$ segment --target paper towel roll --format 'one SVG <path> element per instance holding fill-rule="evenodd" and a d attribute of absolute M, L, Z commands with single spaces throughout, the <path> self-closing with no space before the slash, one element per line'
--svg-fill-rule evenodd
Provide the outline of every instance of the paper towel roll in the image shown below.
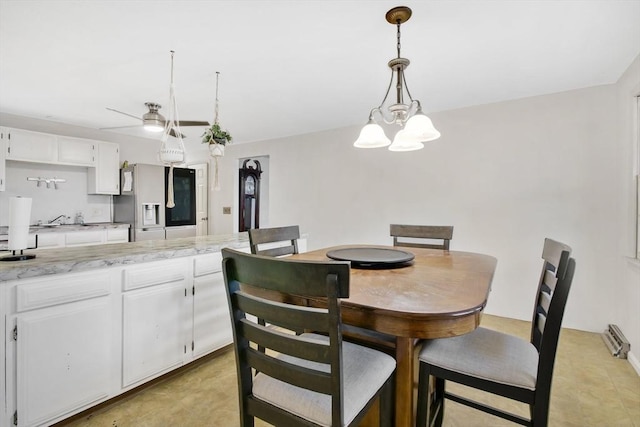
<path fill-rule="evenodd" d="M 30 218 L 32 199 L 24 197 L 11 197 L 9 201 L 9 216 L 8 239 L 8 250 L 20 250 L 28 248 L 28 241 Z"/>

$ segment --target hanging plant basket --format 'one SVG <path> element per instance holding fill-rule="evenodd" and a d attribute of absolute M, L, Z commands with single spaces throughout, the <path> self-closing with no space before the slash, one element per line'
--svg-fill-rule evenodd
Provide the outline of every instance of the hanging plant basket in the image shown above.
<path fill-rule="evenodd" d="M 212 157 L 222 157 L 224 156 L 225 148 L 225 143 L 221 142 L 218 142 L 209 144 L 209 150 Z"/>

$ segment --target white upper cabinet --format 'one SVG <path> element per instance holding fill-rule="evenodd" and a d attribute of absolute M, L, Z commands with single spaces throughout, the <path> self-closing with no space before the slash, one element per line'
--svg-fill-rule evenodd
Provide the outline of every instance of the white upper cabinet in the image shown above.
<path fill-rule="evenodd" d="M 0 191 L 5 191 L 6 187 L 6 161 L 5 163 L 6 155 L 6 149 L 7 151 L 5 140 L 5 129 L 0 127 Z"/>
<path fill-rule="evenodd" d="M 119 145 L 120 144 L 44 133 L 4 127 L 0 129 L 0 191 L 4 191 L 6 184 L 6 160 L 74 166 L 88 167 L 88 194 L 95 194 L 116 195 L 120 194 L 119 157 Z"/>
<path fill-rule="evenodd" d="M 120 194 L 119 156 L 119 145 L 115 143 L 99 142 L 95 142 L 95 167 L 90 167 L 88 175 L 88 194 L 107 194 L 116 195 Z"/>
<path fill-rule="evenodd" d="M 58 136 L 58 163 L 64 164 L 77 165 L 94 166 L 94 148 L 97 142 L 83 139 L 62 136 Z"/>
<path fill-rule="evenodd" d="M 45 163 L 53 163 L 57 162 L 57 139 L 55 135 L 9 128 L 6 128 L 5 142 L 7 145 L 7 160 L 16 160 Z"/>

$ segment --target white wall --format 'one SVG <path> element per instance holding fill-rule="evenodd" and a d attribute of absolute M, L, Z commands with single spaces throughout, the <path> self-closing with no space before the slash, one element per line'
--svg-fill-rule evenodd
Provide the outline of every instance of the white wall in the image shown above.
<path fill-rule="evenodd" d="M 639 124 L 634 122 L 637 117 L 635 97 L 640 95 L 640 57 L 639 55 L 617 83 L 618 133 L 619 142 L 615 147 L 616 159 L 615 170 L 618 184 L 616 194 L 618 198 L 616 205 L 617 209 L 617 229 L 618 245 L 615 249 L 617 265 L 609 285 L 614 298 L 614 315 L 611 323 L 617 324 L 631 343 L 631 354 L 629 359 L 640 375 L 640 261 L 632 259 L 636 251 L 634 239 L 636 211 L 634 175 L 638 174 L 640 168 L 637 141 Z"/>
<path fill-rule="evenodd" d="M 541 264 L 540 256 L 544 237 L 551 237 L 571 245 L 578 267 L 564 326 L 600 332 L 617 317 L 611 290 L 617 260 L 616 191 L 618 180 L 615 150 L 610 149 L 616 145 L 616 88 L 611 85 L 432 114 L 432 119 L 444 136 L 417 152 L 393 153 L 383 149 L 363 150 L 352 148 L 360 127 L 354 127 L 249 144 L 230 145 L 221 164 L 222 192 L 212 204 L 213 229 L 217 233 L 233 232 L 233 225 L 220 206 L 236 206 L 232 178 L 238 158 L 268 154 L 270 158 L 270 222 L 274 225 L 299 224 L 303 233 L 309 233 L 309 249 L 352 243 L 390 244 L 389 224 L 393 222 L 421 224 L 450 224 L 455 226 L 452 249 L 483 252 L 498 257 L 498 266 L 486 312 L 529 320 Z"/>
<path fill-rule="evenodd" d="M 111 196 L 105 195 L 87 195 L 87 167 L 62 166 L 12 161 L 7 161 L 6 191 L 0 193 L 0 225 L 8 225 L 9 198 L 15 196 L 32 197 L 31 223 L 35 224 L 39 220 L 45 223 L 52 220 L 59 215 L 68 215 L 73 223 L 77 212 L 82 211 L 85 222 L 109 222 L 111 218 Z M 58 189 L 48 188 L 44 182 L 38 188 L 35 182 L 27 181 L 26 177 L 66 178 L 66 182 L 58 184 Z"/>

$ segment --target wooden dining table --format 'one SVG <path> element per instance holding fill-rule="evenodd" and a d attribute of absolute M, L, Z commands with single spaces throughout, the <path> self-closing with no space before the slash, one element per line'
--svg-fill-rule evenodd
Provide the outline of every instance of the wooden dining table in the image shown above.
<path fill-rule="evenodd" d="M 396 379 L 395 402 L 395 427 L 412 426 L 415 415 L 414 398 L 414 350 L 418 340 L 458 336 L 472 331 L 479 326 L 481 315 L 487 301 L 497 262 L 494 257 L 477 253 L 417 248 L 393 248 L 384 246 L 350 245 L 348 247 L 372 247 L 401 250 L 412 253 L 416 258 L 400 267 L 357 268 L 352 265 L 350 277 L 350 297 L 341 301 L 342 320 L 344 324 L 379 332 L 395 339 Z M 339 246 L 292 255 L 292 259 L 328 261 L 327 252 L 347 247 Z"/>

